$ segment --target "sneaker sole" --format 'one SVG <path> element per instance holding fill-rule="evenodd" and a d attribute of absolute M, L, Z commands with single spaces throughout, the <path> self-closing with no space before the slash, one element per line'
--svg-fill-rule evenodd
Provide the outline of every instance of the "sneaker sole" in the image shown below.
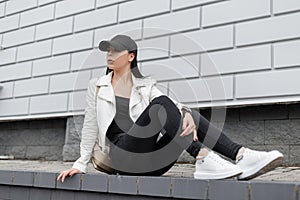
<path fill-rule="evenodd" d="M 194 178 L 197 179 L 205 180 L 210 179 L 227 179 L 235 177 L 240 175 L 244 172 L 240 171 L 237 171 L 233 172 L 228 173 L 230 172 L 224 173 L 226 172 L 224 172 L 216 174 L 218 173 L 196 173 L 195 171 L 194 175 Z"/>
<path fill-rule="evenodd" d="M 276 168 L 277 167 L 281 164 L 282 164 L 283 159 L 283 155 L 281 153 L 277 152 L 276 151 L 276 156 L 275 154 L 272 158 L 264 160 L 263 162 L 256 166 L 248 170 L 242 174 L 237 178 L 240 180 L 249 180 L 261 175 L 270 171 Z"/>

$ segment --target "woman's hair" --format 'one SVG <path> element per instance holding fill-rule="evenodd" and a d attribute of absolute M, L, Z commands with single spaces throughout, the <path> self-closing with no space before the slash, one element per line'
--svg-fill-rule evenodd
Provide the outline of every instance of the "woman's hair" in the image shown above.
<path fill-rule="evenodd" d="M 129 51 L 129 53 L 134 53 L 135 55 L 135 56 L 131 63 L 131 68 L 130 66 L 132 74 L 137 78 L 144 78 L 144 77 L 141 73 L 138 67 L 137 62 L 137 50 L 132 50 L 134 51 Z M 107 67 L 106 74 L 110 73 L 110 72 L 114 70 L 112 70 Z"/>

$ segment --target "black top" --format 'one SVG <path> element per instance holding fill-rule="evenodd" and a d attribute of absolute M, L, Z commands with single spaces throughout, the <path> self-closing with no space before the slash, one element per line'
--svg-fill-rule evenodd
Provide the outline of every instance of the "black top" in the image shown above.
<path fill-rule="evenodd" d="M 116 100 L 116 114 L 114 118 L 107 131 L 107 132 L 106 136 L 113 142 L 121 135 L 128 132 L 128 131 L 133 124 L 134 123 L 130 117 L 129 112 L 129 100 L 131 99 L 127 98 L 118 96 L 115 96 Z"/>

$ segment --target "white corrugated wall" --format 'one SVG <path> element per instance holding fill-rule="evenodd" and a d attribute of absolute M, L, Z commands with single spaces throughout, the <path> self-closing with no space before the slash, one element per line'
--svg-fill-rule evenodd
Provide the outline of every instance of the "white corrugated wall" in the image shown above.
<path fill-rule="evenodd" d="M 138 59 L 142 72 L 157 79 L 161 90 L 167 94 L 193 107 L 228 106 L 298 101 L 300 96 L 300 0 L 294 0 L 150 0 L 137 0 L 133 1 L 115 0 L 0 0 L 0 86 L 0 120 L 71 115 L 75 113 L 82 114 L 85 107 L 85 97 L 88 80 L 104 73 L 105 65 L 105 54 L 98 51 L 97 47 L 100 40 L 109 38 L 119 33 L 128 34 L 138 42 L 139 50 Z"/>

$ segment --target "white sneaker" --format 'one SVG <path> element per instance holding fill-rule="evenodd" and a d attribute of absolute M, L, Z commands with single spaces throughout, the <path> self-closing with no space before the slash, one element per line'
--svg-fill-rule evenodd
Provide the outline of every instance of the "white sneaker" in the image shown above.
<path fill-rule="evenodd" d="M 269 171 L 272 170 L 277 167 L 282 163 L 283 159 L 283 155 L 279 151 L 275 150 L 269 152 L 261 151 L 256 151 L 246 148 L 243 154 L 241 159 L 236 164 L 243 172 L 239 177 L 238 175 L 238 179 L 251 179 Z"/>
<path fill-rule="evenodd" d="M 194 173 L 194 178 L 197 179 L 222 179 L 234 177 L 239 175 L 243 172 L 240 168 L 233 164 L 228 161 L 225 160 L 216 154 L 212 151 L 211 150 L 205 158 L 204 156 L 204 159 L 196 161 L 196 169 Z"/>

